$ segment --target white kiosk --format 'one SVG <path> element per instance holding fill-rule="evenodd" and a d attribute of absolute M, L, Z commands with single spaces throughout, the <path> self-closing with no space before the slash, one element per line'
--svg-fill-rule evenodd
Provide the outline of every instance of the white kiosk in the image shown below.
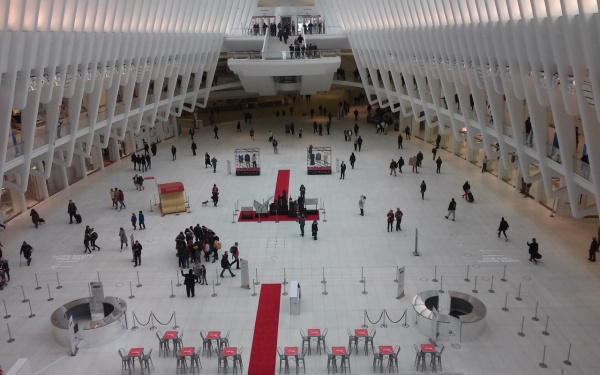
<path fill-rule="evenodd" d="M 290 298 L 290 315 L 300 315 L 300 311 L 301 307 L 300 303 L 301 295 L 301 289 L 298 281 L 292 280 L 290 283 L 290 290 L 289 294 Z"/>

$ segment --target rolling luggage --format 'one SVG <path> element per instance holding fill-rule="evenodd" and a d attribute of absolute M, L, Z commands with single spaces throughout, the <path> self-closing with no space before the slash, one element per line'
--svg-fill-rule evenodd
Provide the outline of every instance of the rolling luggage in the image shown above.
<path fill-rule="evenodd" d="M 468 198 L 468 202 L 470 203 L 474 203 L 474 198 L 471 192 L 469 192 L 467 198 Z"/>
<path fill-rule="evenodd" d="M 75 217 L 77 224 L 80 224 L 82 222 L 82 218 L 80 214 L 78 212 L 75 216 Z"/>

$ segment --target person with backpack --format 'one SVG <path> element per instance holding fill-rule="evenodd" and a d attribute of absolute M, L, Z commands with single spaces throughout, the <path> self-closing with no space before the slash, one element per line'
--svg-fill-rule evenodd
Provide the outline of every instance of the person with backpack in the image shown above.
<path fill-rule="evenodd" d="M 145 190 L 145 187 L 143 186 L 144 178 L 142 175 L 138 175 L 137 179 L 137 183 L 139 190 Z"/>
<path fill-rule="evenodd" d="M 398 161 L 397 163 L 398 167 L 400 173 L 402 174 L 402 168 L 404 165 L 404 160 L 402 156 L 401 156 Z"/>
<path fill-rule="evenodd" d="M 208 168 L 212 166 L 211 161 L 210 155 L 206 152 L 205 155 L 205 168 Z"/>
<path fill-rule="evenodd" d="M 278 142 L 277 140 L 273 138 L 272 144 L 273 146 L 274 154 L 278 154 Z"/>
<path fill-rule="evenodd" d="M 233 267 L 233 264 L 236 264 L 236 269 L 240 269 L 239 264 L 239 251 L 238 242 L 236 242 L 235 245 L 230 248 L 230 252 L 232 255 L 233 259 L 236 259 L 232 262 L 231 262 L 230 266 Z"/>
<path fill-rule="evenodd" d="M 390 166 L 390 174 L 391 176 L 393 171 L 395 177 L 396 175 L 397 177 L 396 170 L 397 166 L 397 162 L 393 159 L 392 159 L 389 168 Z"/>
<path fill-rule="evenodd" d="M 34 250 L 32 246 L 23 241 L 23 243 L 20 250 L 20 254 L 27 260 L 27 266 L 30 266 L 31 261 L 31 257 L 33 250 Z"/>
<path fill-rule="evenodd" d="M 96 245 L 96 240 L 98 239 L 98 235 L 95 231 L 90 234 L 90 243 L 92 247 L 91 250 L 98 250 L 102 249 L 100 247 Z"/>
<path fill-rule="evenodd" d="M 134 267 L 141 266 L 141 259 L 142 245 L 140 244 L 138 240 L 137 239 L 133 245 L 132 243 L 132 247 L 134 258 Z"/>
<path fill-rule="evenodd" d="M 506 241 L 507 243 L 508 239 L 506 234 L 506 230 L 508 230 L 509 226 L 509 225 L 503 216 L 499 225 L 498 232 L 498 238 L 500 238 L 500 234 L 503 233 Z"/>
<path fill-rule="evenodd" d="M 131 218 L 131 223 L 135 231 L 137 228 L 137 218 L 135 214 L 136 213 L 132 213 Z"/>
<path fill-rule="evenodd" d="M 397 209 L 395 213 L 396 225 L 396 231 L 402 231 L 401 227 L 401 223 L 403 215 L 402 211 L 398 208 Z"/>
<path fill-rule="evenodd" d="M 233 277 L 237 276 L 231 271 L 231 265 L 229 261 L 227 252 L 225 252 L 222 257 L 221 260 L 221 265 L 222 271 L 220 275 L 221 279 L 222 278 L 225 276 L 223 275 L 226 270 L 229 271 L 230 275 Z"/>

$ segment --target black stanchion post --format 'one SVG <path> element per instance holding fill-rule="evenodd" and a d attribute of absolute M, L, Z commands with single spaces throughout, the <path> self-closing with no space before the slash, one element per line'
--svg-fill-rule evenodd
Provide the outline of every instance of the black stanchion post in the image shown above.
<path fill-rule="evenodd" d="M 361 328 L 366 328 L 364 329 L 368 328 L 368 325 L 366 324 L 367 316 L 366 318 L 367 314 L 365 309 L 363 316 L 363 326 L 362 324 Z"/>
<path fill-rule="evenodd" d="M 522 301 L 522 298 L 520 297 L 521 291 L 521 283 L 519 283 L 518 294 L 518 295 L 515 299 L 518 301 Z"/>
<path fill-rule="evenodd" d="M 365 295 L 369 293 L 366 290 L 366 278 L 363 278 L 363 290 L 362 294 Z"/>
<path fill-rule="evenodd" d="M 539 302 L 537 301 L 536 300 L 536 304 L 534 317 L 532 317 L 532 320 L 537 321 L 539 321 L 539 318 L 537 317 L 538 307 Z"/>
<path fill-rule="evenodd" d="M 37 316 L 33 313 L 31 303 L 28 299 L 28 303 L 30 311 L 30 315 L 27 317 L 32 318 L 34 317 Z"/>
<path fill-rule="evenodd" d="M 137 275 L 137 279 L 138 283 L 136 286 L 137 288 L 142 287 L 142 284 L 140 283 L 139 272 L 140 271 L 136 271 Z"/>
<path fill-rule="evenodd" d="M 466 278 L 463 280 L 466 282 L 470 282 L 469 275 L 469 271 L 470 265 L 467 265 L 467 269 Z"/>
<path fill-rule="evenodd" d="M 547 368 L 547 364 L 545 364 L 546 345 L 544 345 L 543 354 L 542 362 L 538 365 L 542 368 Z"/>
<path fill-rule="evenodd" d="M 504 265 L 503 268 L 503 275 L 501 279 L 502 282 L 506 282 L 507 281 L 506 278 L 506 265 Z"/>
<path fill-rule="evenodd" d="M 523 333 L 524 327 L 524 319 L 525 319 L 523 315 L 522 319 L 521 330 L 518 334 L 520 337 L 524 337 L 526 336 L 524 332 Z"/>
<path fill-rule="evenodd" d="M 407 323 L 407 309 L 405 309 L 404 318 L 404 323 L 402 325 L 403 328 L 407 328 L 410 326 Z"/>
<path fill-rule="evenodd" d="M 8 338 L 7 343 L 11 343 L 15 341 L 14 337 L 13 339 L 12 337 L 9 325 L 10 324 L 6 323 L 7 324 L 7 328 L 9 336 L 9 340 Z"/>
<path fill-rule="evenodd" d="M 221 284 L 219 282 L 219 277 L 218 270 L 215 270 L 216 274 L 216 280 L 217 280 L 216 284 L 213 285 L 217 286 L 220 286 Z M 214 281 L 213 282 L 214 284 Z"/>
<path fill-rule="evenodd" d="M 5 313 L 4 319 L 8 319 L 12 316 L 8 313 L 6 304 L 5 300 L 3 301 L 5 312 Z"/>
<path fill-rule="evenodd" d="M 256 267 L 255 272 L 256 278 L 254 282 L 254 285 L 260 285 L 260 281 L 259 283 L 258 278 L 257 268 Z"/>
<path fill-rule="evenodd" d="M 418 256 L 420 255 L 418 251 L 418 228 L 415 228 L 415 251 L 413 253 L 414 256 Z"/>
<path fill-rule="evenodd" d="M 323 284 L 323 289 L 325 290 L 321 293 L 324 295 L 328 295 L 328 293 L 326 289 L 326 285 L 328 284 Z"/>
<path fill-rule="evenodd" d="M 213 279 L 213 295 L 212 293 L 211 297 L 216 297 L 217 295 L 217 293 L 215 291 L 215 284 Z"/>
<path fill-rule="evenodd" d="M 153 212 L 153 209 L 152 200 L 150 200 L 150 212 Z"/>
<path fill-rule="evenodd" d="M 285 268 L 283 269 L 284 273 L 284 278 L 283 285 L 287 285 L 288 283 L 286 279 L 286 272 Z"/>
<path fill-rule="evenodd" d="M 173 314 L 174 320 L 174 324 L 173 329 L 177 329 L 181 327 L 177 325 L 176 314 L 175 310 Z"/>
<path fill-rule="evenodd" d="M 287 296 L 288 294 L 286 290 L 286 287 L 284 283 L 283 287 L 283 291 L 284 290 L 282 294 L 283 296 Z"/>
<path fill-rule="evenodd" d="M 323 272 L 322 270 L 323 278 L 321 282 L 323 284 L 327 283 L 326 278 L 325 280 L 325 276 L 324 267 L 323 268 Z"/>
<path fill-rule="evenodd" d="M 56 275 L 57 279 L 57 284 L 58 284 L 56 288 L 56 289 L 60 289 L 63 287 L 60 284 L 59 275 L 57 271 Z"/>
<path fill-rule="evenodd" d="M 151 311 L 150 316 L 150 317 L 152 324 L 152 326 L 150 328 L 151 331 L 155 331 L 157 328 L 154 323 L 154 315 Z"/>
<path fill-rule="evenodd" d="M 383 323 L 379 326 L 382 328 L 387 328 L 386 319 L 386 317 L 387 313 L 385 309 L 383 311 Z"/>
<path fill-rule="evenodd" d="M 440 290 L 439 288 L 438 293 L 444 293 L 443 286 L 443 276 L 440 276 Z"/>
<path fill-rule="evenodd" d="M 487 291 L 490 293 L 495 293 L 494 288 L 493 290 L 494 277 L 492 274 L 491 279 L 491 285 L 489 290 Z"/>
<path fill-rule="evenodd" d="M 562 362 L 566 365 L 571 366 L 572 364 L 571 360 L 570 362 L 570 358 L 571 348 L 572 344 L 570 342 L 569 346 L 567 359 L 564 361 Z"/>
<path fill-rule="evenodd" d="M 132 292 L 132 283 L 130 280 L 130 294 L 129 299 L 131 299 L 135 298 L 135 297 Z"/>
<path fill-rule="evenodd" d="M 437 283 L 438 282 L 437 277 L 437 267 L 435 264 L 434 269 L 434 278 L 432 279 L 432 283 L 433 282 Z"/>
<path fill-rule="evenodd" d="M 180 283 L 179 275 L 179 272 L 176 271 L 177 282 L 176 286 L 179 287 L 183 284 Z"/>
<path fill-rule="evenodd" d="M 133 327 L 130 329 L 133 331 L 139 330 L 137 329 L 140 327 L 136 326 L 136 321 L 137 319 L 134 312 L 132 312 Z"/>
<path fill-rule="evenodd" d="M 250 295 L 254 297 L 255 296 L 257 296 L 257 294 L 255 290 L 256 283 L 254 282 L 254 278 L 253 281 L 253 293 Z"/>
<path fill-rule="evenodd" d="M 477 286 L 477 280 L 478 276 L 476 275 L 474 283 L 474 289 L 471 291 L 474 293 L 478 293 Z"/>
<path fill-rule="evenodd" d="M 36 283 L 36 287 L 35 290 L 39 290 L 42 288 L 39 285 L 37 274 L 35 274 Z"/>
<path fill-rule="evenodd" d="M 361 280 L 360 278 L 359 283 L 363 283 L 364 281 L 364 266 L 361 266 Z"/>
<path fill-rule="evenodd" d="M 505 299 L 505 303 L 503 308 L 501 309 L 504 311 L 509 311 L 509 309 L 507 307 L 508 292 L 506 292 Z"/>
<path fill-rule="evenodd" d="M 546 336 L 549 336 L 548 327 L 549 320 L 549 316 L 547 314 L 547 317 L 544 331 L 542 331 L 542 334 Z"/>
<path fill-rule="evenodd" d="M 50 297 L 46 300 L 48 301 L 52 301 L 55 299 L 53 298 L 52 297 L 50 291 L 49 284 L 47 284 L 48 293 L 48 297 Z"/>
<path fill-rule="evenodd" d="M 234 211 L 232 217 L 232 223 L 236 223 L 235 218 L 236 213 L 234 209 Z"/>
<path fill-rule="evenodd" d="M 172 292 L 170 296 L 168 297 L 173 298 L 175 297 L 173 287 L 173 282 L 171 279 L 171 292 Z"/>

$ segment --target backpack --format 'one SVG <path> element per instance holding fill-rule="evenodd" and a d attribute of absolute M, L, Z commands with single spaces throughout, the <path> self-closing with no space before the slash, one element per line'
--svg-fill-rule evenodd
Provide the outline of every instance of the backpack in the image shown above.
<path fill-rule="evenodd" d="M 273 140 L 273 146 L 276 147 L 278 146 L 278 142 L 275 140 Z"/>
<path fill-rule="evenodd" d="M 97 240 L 98 238 L 98 234 L 95 232 L 93 232 L 90 237 L 93 240 Z"/>

